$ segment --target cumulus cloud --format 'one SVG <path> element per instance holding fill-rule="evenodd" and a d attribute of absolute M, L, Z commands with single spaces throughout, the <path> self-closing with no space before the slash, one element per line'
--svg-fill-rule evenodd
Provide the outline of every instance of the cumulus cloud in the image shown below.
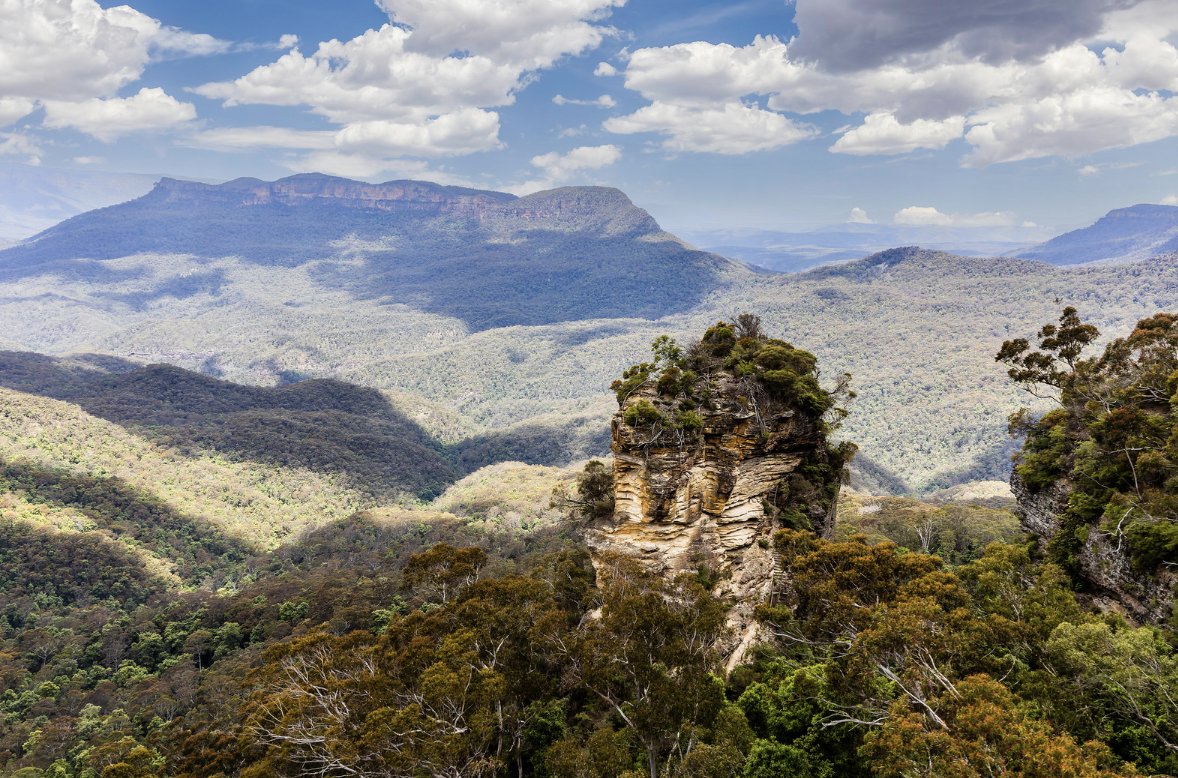
<path fill-rule="evenodd" d="M 421 123 L 394 122 L 381 120 L 353 123 L 340 130 L 335 139 L 335 145 L 341 151 L 347 153 L 353 152 L 368 155 L 405 156 L 441 156 L 466 154 L 501 147 L 498 139 L 499 119 L 498 113 L 472 108 L 465 108 Z"/>
<path fill-rule="evenodd" d="M 559 106 L 569 105 L 598 107 L 607 108 L 612 108 L 616 106 L 616 102 L 609 94 L 604 94 L 595 99 L 590 100 L 567 98 L 562 95 L 558 94 L 553 97 L 553 103 Z"/>
<path fill-rule="evenodd" d="M 548 67 L 561 57 L 596 48 L 611 30 L 596 23 L 605 17 L 611 8 L 623 6 L 626 0 L 481 0 L 377 0 L 377 5 L 388 13 L 392 22 L 413 29 L 412 50 L 438 57 L 445 57 L 456 51 L 485 56 L 494 61 L 513 63 L 526 70 Z"/>
<path fill-rule="evenodd" d="M 1160 201 L 1161 204 L 1166 205 L 1178 206 L 1178 195 L 1174 194 L 1170 194 L 1162 198 Z"/>
<path fill-rule="evenodd" d="M 165 25 L 125 4 L 104 8 L 94 0 L 0 0 L 0 96 L 0 126 L 9 125 L 44 107 L 42 126 L 50 128 L 74 128 L 106 141 L 134 131 L 173 127 L 195 118 L 195 106 L 177 100 L 157 88 L 141 90 L 131 97 L 118 97 L 119 92 L 139 79 L 148 63 L 158 59 L 219 54 L 231 50 L 236 45 L 207 35 Z"/>
<path fill-rule="evenodd" d="M 600 169 L 613 164 L 621 158 L 622 152 L 618 145 L 607 145 L 578 147 L 564 153 L 554 152 L 536 156 L 531 159 L 531 164 L 542 172 L 542 177 L 508 187 L 507 190 L 517 194 L 525 194 L 554 187 L 567 182 L 585 171 Z"/>
<path fill-rule="evenodd" d="M 603 61 L 598 63 L 594 71 L 594 76 L 605 77 L 617 76 L 618 72 L 617 68 L 611 64 Z"/>
<path fill-rule="evenodd" d="M 797 0 L 795 21 L 800 31 L 791 53 L 799 60 L 816 62 L 832 72 L 852 72 L 904 60 L 941 49 L 994 64 L 1014 60 L 1030 60 L 1101 32 L 1107 12 L 1135 4 L 1135 0 L 987 0 L 954 3 L 941 0 Z"/>
<path fill-rule="evenodd" d="M 292 49 L 276 61 L 256 69 L 232 82 L 209 83 L 193 90 L 202 96 L 223 100 L 226 105 L 253 104 L 304 106 L 338 124 L 373 120 L 420 121 L 466 107 L 494 107 L 511 103 L 523 71 L 513 64 L 495 62 L 481 55 L 436 57 L 409 50 L 408 44 L 413 32 L 387 24 L 344 43 L 336 40 L 323 42 L 310 57 Z"/>
<path fill-rule="evenodd" d="M 154 53 L 200 55 L 220 53 L 232 45 L 204 34 L 196 34 L 163 25 L 157 20 L 124 4 L 103 9 L 95 0 L 0 0 L 0 17 L 5 21 L 0 27 L 0 93 L 9 98 L 68 101 L 115 95 L 119 89 L 138 79 Z"/>
<path fill-rule="evenodd" d="M 846 220 L 847 223 L 856 224 L 873 224 L 874 222 L 868 215 L 865 210 L 859 207 L 853 207 Z"/>
<path fill-rule="evenodd" d="M 133 97 L 104 99 L 98 98 L 77 102 L 45 101 L 45 126 L 53 128 L 72 128 L 107 142 L 132 132 L 170 128 L 195 119 L 196 111 L 192 104 L 179 102 L 159 88 L 143 88 Z"/>
<path fill-rule="evenodd" d="M 917 119 L 907 124 L 900 123 L 891 112 L 866 115 L 863 124 L 846 132 L 829 149 L 834 152 L 856 155 L 891 154 L 906 153 L 920 148 L 939 149 L 963 135 L 965 116 L 955 116 L 941 121 Z"/>
<path fill-rule="evenodd" d="M 1169 137 L 1178 133 L 1178 99 L 1165 97 L 1156 93 L 1138 93 L 1106 86 L 1095 86 L 1065 94 L 1048 96 L 1037 100 L 1015 101 L 979 111 L 972 119 L 973 125 L 966 134 L 966 139 L 975 149 L 966 159 L 969 164 L 982 165 L 1054 155 L 1078 157 L 1096 150 L 1130 146 Z"/>
<path fill-rule="evenodd" d="M 0 17 L 6 21 L 0 28 L 0 95 L 30 99 L 74 100 L 114 94 L 119 88 L 138 78 L 150 57 L 149 49 L 161 26 L 157 21 L 125 5 L 104 9 L 92 0 L 0 0 Z"/>
<path fill-rule="evenodd" d="M 29 99 L 19 98 L 0 98 L 0 128 L 12 124 L 31 113 L 35 108 L 35 103 Z"/>
<path fill-rule="evenodd" d="M 40 147 L 34 139 L 19 133 L 0 133 L 0 156 L 8 155 L 25 157 L 25 163 L 37 166 L 41 161 L 40 157 L 41 153 Z"/>
<path fill-rule="evenodd" d="M 1080 157 L 1100 150 L 1129 146 L 1178 135 L 1178 48 L 1172 43 L 1178 31 L 1178 10 L 1158 0 L 1085 0 L 1064 4 L 1049 0 L 989 0 L 949 5 L 931 0 L 797 0 L 798 36 L 789 42 L 761 35 L 745 46 L 696 42 L 640 49 L 629 54 L 624 85 L 649 100 L 648 107 L 606 125 L 611 130 L 637 131 L 641 119 L 651 132 L 671 133 L 653 118 L 696 114 L 718 104 L 749 103 L 751 97 L 786 120 L 830 110 L 864 118 L 832 144 L 830 151 L 857 154 L 898 154 L 921 148 L 940 149 L 962 136 L 972 148 L 965 164 L 986 165 L 1047 156 Z M 692 148 L 764 150 L 774 145 L 739 142 L 746 128 L 719 123 L 699 128 Z"/>
<path fill-rule="evenodd" d="M 818 134 L 816 129 L 808 125 L 796 123 L 779 113 L 736 102 L 727 103 L 720 108 L 701 107 L 665 102 L 655 102 L 629 115 L 610 118 L 604 124 L 606 129 L 617 134 L 656 133 L 665 136 L 660 148 L 672 152 L 706 152 L 724 154 L 739 154 L 776 148 L 814 137 Z"/>
<path fill-rule="evenodd" d="M 909 206 L 898 211 L 893 218 L 893 222 L 899 225 L 922 226 L 947 226 L 953 223 L 952 217 L 940 212 L 937 208 L 929 206 Z"/>
<path fill-rule="evenodd" d="M 593 49 L 614 31 L 601 21 L 626 0 L 567 0 L 558 4 L 545 0 L 376 0 L 389 17 L 389 23 L 348 40 L 323 41 L 309 56 L 293 48 L 274 62 L 259 67 L 231 82 L 206 83 L 195 92 L 229 105 L 248 104 L 303 106 L 342 127 L 336 139 L 336 153 L 361 155 L 370 161 L 380 155 L 434 156 L 463 154 L 500 147 L 498 115 L 489 109 L 510 105 L 535 72 L 552 66 L 558 59 Z"/>
<path fill-rule="evenodd" d="M 946 214 L 931 206 L 909 206 L 898 211 L 893 218 L 893 223 L 897 225 L 912 226 L 994 227 L 1008 227 L 1020 225 L 1019 220 L 1013 212 L 982 212 L 970 214 Z M 1021 226 L 1032 227 L 1036 225 L 1023 222 Z"/>
<path fill-rule="evenodd" d="M 615 163 L 621 156 L 621 149 L 614 145 L 604 145 L 600 146 L 584 146 L 575 148 L 563 154 L 553 152 L 533 157 L 530 164 L 541 169 L 550 180 L 565 180 L 572 174 L 583 170 L 596 169 Z"/>

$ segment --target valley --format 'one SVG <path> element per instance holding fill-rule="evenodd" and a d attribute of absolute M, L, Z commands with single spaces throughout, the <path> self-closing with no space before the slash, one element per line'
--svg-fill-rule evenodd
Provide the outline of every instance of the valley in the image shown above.
<path fill-rule="evenodd" d="M 1124 263 L 1054 266 L 1020 259 L 966 257 L 915 249 L 894 249 L 842 265 L 786 275 L 755 273 L 738 263 L 685 248 L 616 191 L 568 189 L 527 198 L 396 184 L 382 210 L 364 210 L 379 189 L 335 179 L 297 177 L 286 188 L 240 181 L 224 188 L 173 182 L 140 201 L 83 215 L 0 255 L 0 347 L 53 355 L 105 353 L 140 365 L 159 361 L 239 383 L 265 386 L 326 377 L 374 389 L 437 440 L 474 446 L 504 436 L 537 445 L 511 447 L 513 458 L 556 465 L 604 453 L 609 379 L 661 332 L 682 335 L 740 311 L 758 311 L 770 330 L 816 353 L 831 373 L 851 372 L 858 397 L 845 434 L 861 446 L 860 473 L 873 473 L 873 488 L 900 493 L 931 491 L 974 480 L 1004 480 L 1012 447 L 1004 421 L 1020 399 L 990 358 L 1002 341 L 1050 316 L 1062 301 L 1075 304 L 1110 336 L 1126 332 L 1138 318 L 1178 305 L 1178 270 L 1172 254 Z M 200 224 L 228 213 L 251 235 L 277 236 L 260 242 L 218 229 L 226 245 L 202 248 Z M 431 237 L 386 244 L 409 228 Z M 295 217 L 315 235 L 282 227 Z M 124 219 L 140 225 L 133 231 L 117 232 Z"/>

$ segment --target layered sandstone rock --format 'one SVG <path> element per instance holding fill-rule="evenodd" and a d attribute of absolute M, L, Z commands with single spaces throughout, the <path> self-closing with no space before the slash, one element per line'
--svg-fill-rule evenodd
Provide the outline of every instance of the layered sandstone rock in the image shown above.
<path fill-rule="evenodd" d="M 776 568 L 769 538 L 780 527 L 808 528 L 823 536 L 831 533 L 846 450 L 829 446 L 820 408 L 793 402 L 787 394 L 769 392 L 745 366 L 741 379 L 721 359 L 717 365 L 706 364 L 706 377 L 693 380 L 683 391 L 661 391 L 653 376 L 625 397 L 611 424 L 615 505 L 613 516 L 598 523 L 588 535 L 596 559 L 615 552 L 635 557 L 650 571 L 666 575 L 703 571 L 717 582 L 713 591 L 734 604 L 729 619 L 736 642 L 728 647 L 733 666 L 757 635 L 752 610 L 770 597 Z M 683 417 L 685 404 L 694 417 Z"/>

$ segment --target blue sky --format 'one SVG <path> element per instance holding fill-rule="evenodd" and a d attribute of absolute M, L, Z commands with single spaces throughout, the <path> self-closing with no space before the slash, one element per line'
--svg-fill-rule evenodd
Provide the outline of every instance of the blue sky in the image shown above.
<path fill-rule="evenodd" d="M 758 0 L 725 3 L 645 0 L 136 0 L 126 5 L 90 0 L 0 0 L 0 156 L 49 166 L 165 174 L 218 181 L 245 175 L 269 179 L 311 170 L 371 180 L 418 178 L 522 193 L 567 184 L 618 185 L 669 228 L 809 228 L 846 221 L 1055 231 L 1088 223 L 1109 209 L 1139 202 L 1178 202 L 1178 2 L 1161 0 Z"/>

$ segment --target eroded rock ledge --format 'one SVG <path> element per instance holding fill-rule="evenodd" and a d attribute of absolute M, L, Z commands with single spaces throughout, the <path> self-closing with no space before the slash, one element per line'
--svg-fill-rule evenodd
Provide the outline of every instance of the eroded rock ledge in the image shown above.
<path fill-rule="evenodd" d="M 853 450 L 849 445 L 833 446 L 827 441 L 840 393 L 825 392 L 817 383 L 815 357 L 784 342 L 761 335 L 756 317 L 741 317 L 743 323 L 719 323 L 684 353 L 671 341 L 655 341 L 655 362 L 633 366 L 615 386 L 620 406 L 612 421 L 614 513 L 591 528 L 588 539 L 596 561 L 617 552 L 636 558 L 650 571 L 665 575 L 693 573 L 714 584 L 713 591 L 733 603 L 729 621 L 738 642 L 727 648 L 734 664 L 757 635 L 752 610 L 769 597 L 776 568 L 769 541 L 774 531 L 784 527 L 809 529 L 820 535 L 830 534 L 845 463 Z"/>

